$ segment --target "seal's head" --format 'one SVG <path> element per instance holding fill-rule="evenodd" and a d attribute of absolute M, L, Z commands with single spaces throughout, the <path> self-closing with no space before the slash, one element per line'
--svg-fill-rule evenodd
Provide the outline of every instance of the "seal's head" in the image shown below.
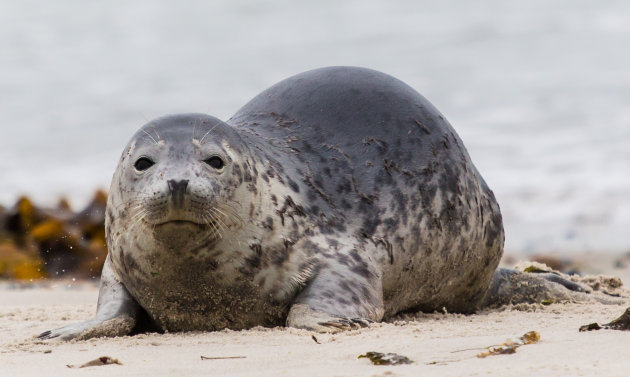
<path fill-rule="evenodd" d="M 146 124 L 135 134 L 124 151 L 112 181 L 108 206 L 111 211 L 107 217 L 108 242 L 116 246 L 118 239 L 130 231 L 132 227 L 144 227 L 144 232 L 133 231 L 172 249 L 193 247 L 217 241 L 232 227 L 237 226 L 240 221 L 237 208 L 238 203 L 234 196 L 241 182 L 235 182 L 232 171 L 245 145 L 233 128 L 217 118 L 201 114 L 186 114 L 162 117 Z M 112 226 L 116 221 L 118 226 Z"/>

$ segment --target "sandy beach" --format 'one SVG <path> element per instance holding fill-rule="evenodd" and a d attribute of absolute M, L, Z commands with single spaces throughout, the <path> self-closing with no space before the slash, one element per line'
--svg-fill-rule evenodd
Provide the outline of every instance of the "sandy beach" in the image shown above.
<path fill-rule="evenodd" d="M 579 332 L 579 326 L 594 322 L 606 323 L 622 314 L 627 306 L 590 303 L 539 305 L 522 305 L 470 315 L 439 313 L 409 315 L 365 329 L 338 334 L 316 334 L 302 330 L 282 328 L 256 328 L 246 331 L 224 331 L 209 333 L 147 334 L 109 339 L 97 339 L 64 343 L 36 341 L 33 336 L 45 330 L 89 318 L 95 310 L 98 288 L 94 282 L 76 282 L 66 280 L 31 284 L 1 283 L 0 288 L 0 376 L 195 376 L 199 375 L 232 376 L 456 376 L 466 375 L 527 376 L 535 375 L 558 376 L 627 376 L 630 372 L 630 363 L 627 356 L 630 348 L 630 332 L 607 330 Z M 528 331 L 537 331 L 541 336 L 540 342 L 519 347 L 514 354 L 477 358 L 478 354 L 487 351 L 486 347 L 503 344 L 508 339 L 517 340 Z M 414 362 L 408 365 L 378 366 L 358 356 L 370 351 L 396 353 L 407 357 Z M 581 263 L 597 272 L 619 276 L 626 281 L 630 273 L 629 268 L 613 268 L 613 258 L 599 256 Z M 122 364 L 76 368 L 103 355 L 116 359 Z"/>

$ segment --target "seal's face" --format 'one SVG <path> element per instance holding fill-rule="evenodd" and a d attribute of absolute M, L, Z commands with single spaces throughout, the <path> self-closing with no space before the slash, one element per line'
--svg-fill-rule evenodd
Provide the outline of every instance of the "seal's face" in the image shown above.
<path fill-rule="evenodd" d="M 145 227 L 144 236 L 152 235 L 155 241 L 172 249 L 209 243 L 220 239 L 229 228 L 238 225 L 239 218 L 234 197 L 236 187 L 230 179 L 233 163 L 240 158 L 235 144 L 242 143 L 227 124 L 210 116 L 194 114 L 165 117 L 151 122 L 141 128 L 132 139 L 121 160 L 112 185 L 112 206 L 118 210 L 120 217 L 126 217 L 126 227 Z"/>

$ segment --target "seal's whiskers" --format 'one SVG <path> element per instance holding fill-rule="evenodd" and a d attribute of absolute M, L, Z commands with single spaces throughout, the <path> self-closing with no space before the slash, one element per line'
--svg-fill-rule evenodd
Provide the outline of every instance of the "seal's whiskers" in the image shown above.
<path fill-rule="evenodd" d="M 146 131 L 147 130 L 141 129 L 141 131 L 145 133 L 154 143 L 154 144 L 158 144 L 158 143 L 151 134 Z"/>

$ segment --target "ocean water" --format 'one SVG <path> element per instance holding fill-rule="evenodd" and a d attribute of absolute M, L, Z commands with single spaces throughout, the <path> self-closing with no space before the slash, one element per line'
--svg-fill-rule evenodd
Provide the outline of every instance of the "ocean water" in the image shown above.
<path fill-rule="evenodd" d="M 50 2 L 2 0 L 0 8 L 0 203 L 8 207 L 23 193 L 40 203 L 52 204 L 61 196 L 68 197 L 77 208 L 85 204 L 96 188 L 107 188 L 123 147 L 138 127 L 154 117 L 177 112 L 204 112 L 226 119 L 261 90 L 288 76 L 317 67 L 332 65 L 355 65 L 373 68 L 396 76 L 418 90 L 443 112 L 459 133 L 479 170 L 495 193 L 502 208 L 507 236 L 505 250 L 527 252 L 572 251 L 630 251 L 630 3 L 626 1 L 541 0 L 421 1 L 301 1 L 276 0 L 263 2 L 230 0 L 206 1 L 97 1 L 61 0 Z"/>

